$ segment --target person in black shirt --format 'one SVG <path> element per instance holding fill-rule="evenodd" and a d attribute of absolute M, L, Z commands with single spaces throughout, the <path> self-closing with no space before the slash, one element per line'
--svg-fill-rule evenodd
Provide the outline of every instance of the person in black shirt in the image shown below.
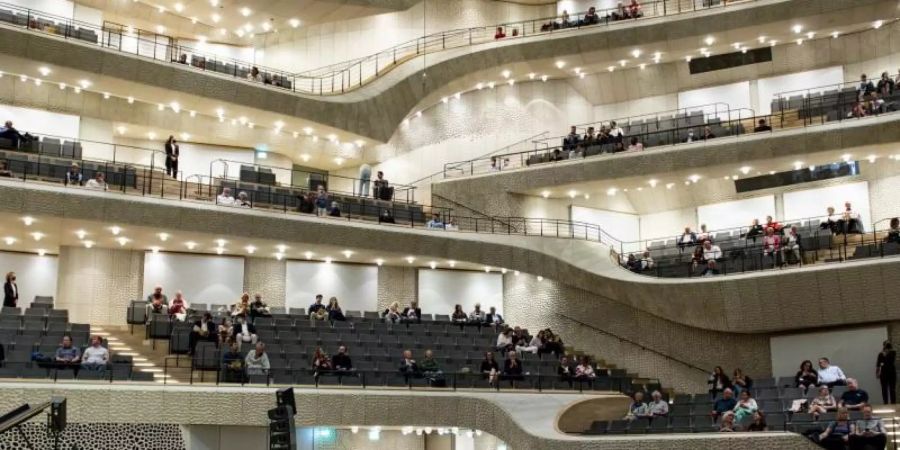
<path fill-rule="evenodd" d="M 890 227 L 887 235 L 884 239 L 884 243 L 900 243 L 900 218 L 895 217 L 890 220 Z"/>
<path fill-rule="evenodd" d="M 865 390 L 859 389 L 857 380 L 849 377 L 846 382 L 847 384 L 848 390 L 841 395 L 839 406 L 852 410 L 858 410 L 870 402 L 868 394 Z"/>
<path fill-rule="evenodd" d="M 338 351 L 332 358 L 332 369 L 339 372 L 345 372 L 354 371 L 351 359 L 347 353 L 347 349 L 345 345 L 341 345 L 338 350 Z"/>
<path fill-rule="evenodd" d="M 768 125 L 765 119 L 759 119 L 758 124 L 754 129 L 754 132 L 761 132 L 772 131 L 772 127 Z"/>
<path fill-rule="evenodd" d="M 323 299 L 323 295 L 319 293 L 316 297 L 315 301 L 308 309 L 307 315 L 311 315 L 317 312 L 321 309 L 325 309 L 327 307 L 322 303 Z"/>
<path fill-rule="evenodd" d="M 818 375 L 815 369 L 814 369 L 810 360 L 806 360 L 801 363 L 800 368 L 795 376 L 795 386 L 806 392 L 810 386 L 815 387 L 818 383 Z"/>
<path fill-rule="evenodd" d="M 484 379 L 488 380 L 491 386 L 495 386 L 500 369 L 498 364 L 495 359 L 492 352 L 486 352 L 480 366 L 480 371 Z"/>
<path fill-rule="evenodd" d="M 879 379 L 881 385 L 883 401 L 884 404 L 896 404 L 896 353 L 893 349 L 890 341 L 885 341 L 881 352 L 877 355 L 876 370 L 876 375 Z"/>
<path fill-rule="evenodd" d="M 572 381 L 574 377 L 575 369 L 566 356 L 563 356 L 560 361 L 557 371 L 558 375 L 560 381 L 568 382 L 569 387 L 572 387 Z"/>
<path fill-rule="evenodd" d="M 386 209 L 384 209 L 379 217 L 379 223 L 385 223 L 394 224 L 396 223 L 394 218 L 390 210 Z"/>
<path fill-rule="evenodd" d="M 66 172 L 64 180 L 65 185 L 83 186 L 83 174 L 80 169 L 77 163 L 73 163 L 70 167 L 69 171 Z"/>
<path fill-rule="evenodd" d="M 753 416 L 753 421 L 747 426 L 746 431 L 753 432 L 757 432 L 768 431 L 764 413 L 761 411 L 756 411 Z"/>
<path fill-rule="evenodd" d="M 517 356 L 516 352 L 512 351 L 507 353 L 507 358 L 504 364 L 503 374 L 506 379 L 513 380 L 520 380 L 524 379 L 522 365 Z"/>
<path fill-rule="evenodd" d="M 172 176 L 173 178 L 177 178 L 178 168 L 178 162 L 180 154 L 180 148 L 174 136 L 170 135 L 165 145 L 165 153 L 166 157 L 165 164 L 166 174 Z"/>
<path fill-rule="evenodd" d="M 315 192 L 311 191 L 304 195 L 298 195 L 297 197 L 299 202 L 298 205 L 298 212 L 302 213 L 311 214 L 315 213 L 316 209 L 315 204 L 316 196 Z"/>

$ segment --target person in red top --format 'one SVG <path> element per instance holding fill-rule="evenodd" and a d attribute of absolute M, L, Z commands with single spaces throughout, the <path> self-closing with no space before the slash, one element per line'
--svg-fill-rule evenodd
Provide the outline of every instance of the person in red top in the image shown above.
<path fill-rule="evenodd" d="M 503 29 L 503 27 L 497 27 L 495 34 L 495 39 L 501 39 L 506 37 L 506 35 Z"/>
<path fill-rule="evenodd" d="M 776 234 L 783 235 L 784 232 L 783 227 L 780 223 L 774 220 L 772 216 L 766 216 L 766 223 L 765 228 L 772 228 Z"/>
<path fill-rule="evenodd" d="M 637 0 L 632 0 L 627 9 L 630 18 L 637 18 L 641 16 L 640 8 L 641 8 Z"/>
<path fill-rule="evenodd" d="M 178 318 L 178 320 L 183 320 L 187 312 L 187 303 L 183 297 L 183 293 L 181 291 L 177 291 L 174 298 L 170 304 L 168 308 L 168 314 Z"/>

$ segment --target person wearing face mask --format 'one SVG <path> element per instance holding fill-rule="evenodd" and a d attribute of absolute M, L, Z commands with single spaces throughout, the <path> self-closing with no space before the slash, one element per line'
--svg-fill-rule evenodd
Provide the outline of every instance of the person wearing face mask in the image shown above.
<path fill-rule="evenodd" d="M 19 293 L 16 282 L 16 274 L 13 272 L 9 272 L 6 276 L 6 281 L 4 285 L 4 300 L 3 307 L 16 307 L 19 296 Z"/>

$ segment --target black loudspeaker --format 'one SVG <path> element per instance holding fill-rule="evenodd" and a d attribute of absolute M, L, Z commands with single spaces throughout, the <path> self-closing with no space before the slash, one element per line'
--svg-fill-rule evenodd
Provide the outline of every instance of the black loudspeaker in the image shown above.
<path fill-rule="evenodd" d="M 289 406 L 279 406 L 267 412 L 270 419 L 269 432 L 269 450 L 297 450 L 296 433 L 293 416 L 295 411 Z"/>
<path fill-rule="evenodd" d="M 53 397 L 51 400 L 50 423 L 50 428 L 53 433 L 62 433 L 66 426 L 67 421 L 66 416 L 66 399 L 63 397 Z"/>
<path fill-rule="evenodd" d="M 291 417 L 296 414 L 297 408 L 296 409 L 295 398 L 293 388 L 282 388 L 277 390 L 276 394 L 277 406 L 291 406 Z"/>

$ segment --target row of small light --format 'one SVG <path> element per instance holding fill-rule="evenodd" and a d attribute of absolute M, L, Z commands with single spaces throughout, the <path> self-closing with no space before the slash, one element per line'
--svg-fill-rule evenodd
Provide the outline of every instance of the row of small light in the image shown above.
<path fill-rule="evenodd" d="M 255 36 L 255 27 L 252 23 L 248 22 L 237 29 L 233 33 L 239 37 L 247 36 L 251 38 Z M 263 21 L 259 26 L 262 32 L 279 32 L 273 25 L 273 20 Z M 180 15 L 187 13 L 187 6 L 181 2 L 177 2 L 172 5 L 172 10 Z M 213 24 L 219 24 L 223 18 L 221 14 L 215 10 L 209 14 L 209 18 Z M 248 7 L 244 6 L 238 9 L 239 14 L 243 17 L 250 17 L 255 12 Z M 287 24 L 293 28 L 298 28 L 302 23 L 300 19 L 295 17 L 287 20 Z M 163 14 L 169 11 L 163 4 L 156 7 L 158 13 Z M 201 20 L 196 16 L 187 16 L 192 24 L 197 24 Z M 161 25 L 156 25 L 156 31 L 161 34 L 165 32 L 166 28 Z M 219 0 L 210 0 L 210 5 L 215 8 L 219 7 Z M 219 28 L 220 35 L 226 35 L 228 31 L 226 28 Z"/>

